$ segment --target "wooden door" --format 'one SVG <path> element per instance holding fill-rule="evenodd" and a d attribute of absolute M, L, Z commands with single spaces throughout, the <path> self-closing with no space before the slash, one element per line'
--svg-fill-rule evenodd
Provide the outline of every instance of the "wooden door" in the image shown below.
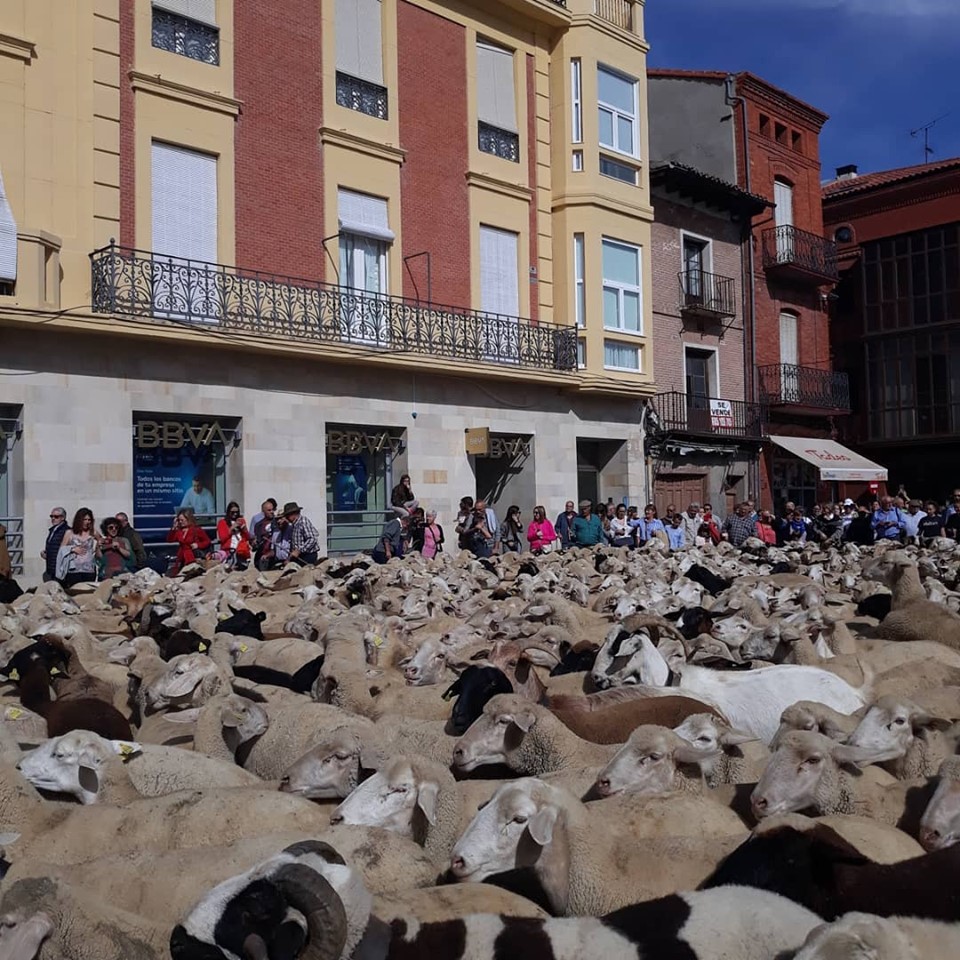
<path fill-rule="evenodd" d="M 706 475 L 668 474 L 662 474 L 656 478 L 654 489 L 654 501 L 661 519 L 665 514 L 666 506 L 673 504 L 679 512 L 683 512 L 691 502 L 703 503 L 705 492 Z"/>

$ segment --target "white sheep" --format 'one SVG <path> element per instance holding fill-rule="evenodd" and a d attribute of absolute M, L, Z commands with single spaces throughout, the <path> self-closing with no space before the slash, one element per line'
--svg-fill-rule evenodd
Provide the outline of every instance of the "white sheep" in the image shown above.
<path fill-rule="evenodd" d="M 840 960 L 864 957 L 873 960 L 954 960 L 960 953 L 960 928 L 957 924 L 907 917 L 880 917 L 864 913 L 852 912 L 832 923 L 819 926 L 810 932 L 802 947 L 794 956 L 794 960 Z"/>

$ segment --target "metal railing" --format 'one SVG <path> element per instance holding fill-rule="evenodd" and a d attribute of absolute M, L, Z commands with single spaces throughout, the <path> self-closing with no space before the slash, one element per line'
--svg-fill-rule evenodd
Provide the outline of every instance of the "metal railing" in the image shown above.
<path fill-rule="evenodd" d="M 759 367 L 761 401 L 773 405 L 793 404 L 808 407 L 837 410 L 850 410 L 850 390 L 848 374 L 795 365 L 776 364 Z"/>
<path fill-rule="evenodd" d="M 633 10 L 634 0 L 595 0 L 595 15 L 627 31 L 633 31 Z"/>
<path fill-rule="evenodd" d="M 24 559 L 24 530 L 22 517 L 0 517 L 0 525 L 6 529 L 5 537 L 8 551 L 10 556 L 12 571 L 13 575 L 22 575 Z"/>
<path fill-rule="evenodd" d="M 478 147 L 481 152 L 490 154 L 512 162 L 519 162 L 520 157 L 519 146 L 519 137 L 517 133 L 499 128 L 479 120 L 478 125 Z"/>
<path fill-rule="evenodd" d="M 803 274 L 826 281 L 838 279 L 837 247 L 835 243 L 815 234 L 787 225 L 769 229 L 763 232 L 763 266 L 767 269 L 782 269 L 789 272 Z"/>
<path fill-rule="evenodd" d="M 678 273 L 681 310 L 691 313 L 711 315 L 719 317 L 731 317 L 736 315 L 735 281 L 731 278 L 697 269 L 689 269 Z"/>
<path fill-rule="evenodd" d="M 659 393 L 654 400 L 661 428 L 668 432 L 718 437 L 745 438 L 759 438 L 763 436 L 763 412 L 761 406 L 740 400 L 691 396 L 678 391 Z"/>
<path fill-rule="evenodd" d="M 93 312 L 145 318 L 159 323 L 187 323 L 195 330 L 244 333 L 275 340 L 353 345 L 389 352 L 422 354 L 471 362 L 566 371 L 577 369 L 577 333 L 576 328 L 366 292 L 351 288 L 199 261 L 165 257 L 112 244 L 91 254 Z"/>
<path fill-rule="evenodd" d="M 219 32 L 218 28 L 157 7 L 152 7 L 152 27 L 151 42 L 153 47 L 193 59 L 211 65 L 219 65 Z"/>
<path fill-rule="evenodd" d="M 388 119 L 388 90 L 383 86 L 337 71 L 336 76 L 336 101 L 338 105 L 384 120 Z"/>
<path fill-rule="evenodd" d="M 348 510 L 327 510 L 327 555 L 343 555 L 372 550 L 378 541 L 385 523 L 398 516 L 394 509 Z"/>

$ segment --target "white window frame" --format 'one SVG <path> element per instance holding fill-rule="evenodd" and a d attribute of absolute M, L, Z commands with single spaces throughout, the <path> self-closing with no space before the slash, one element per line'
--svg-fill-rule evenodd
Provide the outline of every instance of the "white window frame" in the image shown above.
<path fill-rule="evenodd" d="M 585 369 L 587 365 L 586 352 L 586 340 L 582 337 L 578 337 L 577 342 L 577 369 Z"/>
<path fill-rule="evenodd" d="M 601 107 L 613 114 L 613 121 L 612 125 L 614 144 L 607 144 L 599 139 L 599 125 L 598 129 L 598 141 L 601 148 L 636 160 L 640 157 L 639 102 L 639 83 L 638 79 L 606 65 L 597 63 L 598 77 L 598 114 Z M 632 84 L 633 88 L 633 114 L 629 115 L 622 113 L 619 108 L 599 98 L 599 72 L 605 72 Z M 619 145 L 619 126 L 618 122 L 620 118 L 629 119 L 631 123 L 633 142 L 629 151 L 622 149 Z"/>
<path fill-rule="evenodd" d="M 721 398 L 720 381 L 719 352 L 718 347 L 684 342 L 683 347 L 683 387 L 682 392 L 686 395 L 686 366 L 688 350 L 711 354 L 708 371 L 708 391 L 707 396 L 713 398 Z"/>
<path fill-rule="evenodd" d="M 217 7 L 216 0 L 152 0 L 152 7 L 158 8 L 171 13 L 211 27 L 218 28 L 217 17 Z"/>
<path fill-rule="evenodd" d="M 601 242 L 601 268 L 603 260 L 603 245 L 608 244 L 635 251 L 637 259 L 637 273 L 639 284 L 635 286 L 623 283 L 603 277 L 603 289 L 604 293 L 609 289 L 616 291 L 618 298 L 618 315 L 619 325 L 615 327 L 608 326 L 605 310 L 603 314 L 603 324 L 604 330 L 632 337 L 644 336 L 643 264 L 642 259 L 642 248 L 638 245 L 629 243 L 604 236 Z M 634 331 L 625 328 L 623 324 L 624 312 L 624 295 L 628 292 L 636 292 L 638 297 L 638 330 Z"/>
<path fill-rule="evenodd" d="M 573 172 L 583 172 L 584 168 L 583 149 L 574 149 L 572 152 L 572 168 Z"/>
<path fill-rule="evenodd" d="M 582 85 L 582 62 L 580 58 L 572 58 L 570 62 L 571 72 L 571 143 L 578 144 L 583 143 Z"/>
<path fill-rule="evenodd" d="M 604 369 L 632 373 L 642 373 L 642 359 L 639 345 L 627 343 L 614 339 L 604 338 Z M 617 366 L 606 363 L 606 348 L 608 344 L 615 345 L 620 348 L 631 349 L 635 351 L 637 358 L 637 366 L 633 367 Z"/>
<path fill-rule="evenodd" d="M 694 293 L 687 286 L 687 263 L 685 255 L 685 241 L 689 239 L 704 244 L 702 272 L 713 274 L 713 239 L 686 230 L 680 229 L 680 236 L 681 273 L 684 279 L 684 289 L 687 294 Z M 706 291 L 700 290 L 699 296 L 706 299 Z"/>
<path fill-rule="evenodd" d="M 574 294 L 575 298 L 574 305 L 575 324 L 578 329 L 583 329 L 586 325 L 585 257 L 585 235 L 581 233 L 574 233 L 573 239 L 574 287 Z"/>
<path fill-rule="evenodd" d="M 479 228 L 480 273 L 481 283 L 480 294 L 481 312 L 484 317 L 484 343 L 483 360 L 500 363 L 519 363 L 520 359 L 520 261 L 522 245 L 522 236 L 518 231 L 488 223 L 480 223 Z M 486 289 L 484 285 L 483 250 L 487 248 L 483 241 L 484 231 L 491 235 L 511 235 L 515 244 L 515 254 L 513 279 L 516 288 L 508 288 L 511 309 L 501 312 L 489 310 L 484 303 Z M 491 342 L 496 347 L 492 350 L 485 349 Z M 499 293 L 496 299 L 502 299 Z"/>

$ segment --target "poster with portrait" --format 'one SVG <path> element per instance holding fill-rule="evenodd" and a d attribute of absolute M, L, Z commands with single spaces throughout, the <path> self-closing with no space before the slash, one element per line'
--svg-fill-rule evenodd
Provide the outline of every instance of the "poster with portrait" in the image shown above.
<path fill-rule="evenodd" d="M 337 455 L 336 460 L 336 473 L 334 479 L 334 509 L 338 511 L 354 511 L 367 509 L 367 483 L 368 475 L 366 463 L 361 455 Z"/>
<path fill-rule="evenodd" d="M 190 506 L 199 518 L 219 515 L 220 509 L 217 494 L 218 461 L 222 459 L 223 451 L 214 445 L 199 447 L 185 445 L 177 449 L 151 448 L 134 448 L 134 504 L 135 526 L 150 540 L 163 539 L 177 510 Z"/>

